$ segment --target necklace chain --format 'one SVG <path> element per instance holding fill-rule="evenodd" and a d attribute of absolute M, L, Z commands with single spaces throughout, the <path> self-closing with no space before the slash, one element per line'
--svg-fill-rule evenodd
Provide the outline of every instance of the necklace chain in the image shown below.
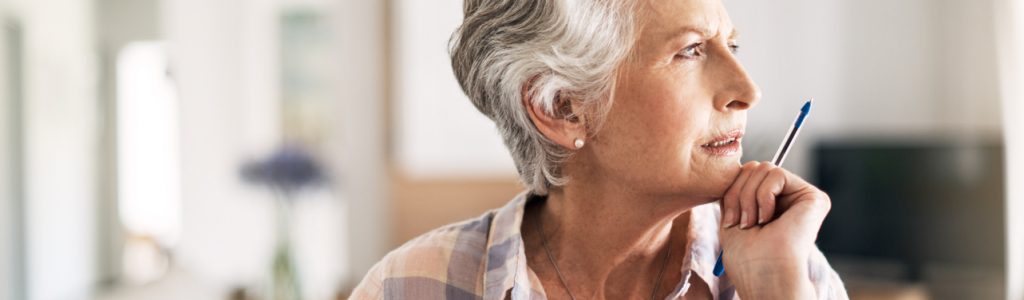
<path fill-rule="evenodd" d="M 554 269 L 559 280 L 565 290 L 572 300 L 576 300 L 563 274 L 560 270 L 557 264 L 553 254 L 548 244 L 547 237 L 545 236 L 543 226 L 539 214 L 535 220 L 537 231 L 541 238 L 542 245 L 551 264 Z M 671 239 L 670 237 L 664 256 L 662 266 L 657 276 L 654 287 L 649 298 L 654 300 L 661 285 L 663 276 L 669 262 L 671 251 Z"/>

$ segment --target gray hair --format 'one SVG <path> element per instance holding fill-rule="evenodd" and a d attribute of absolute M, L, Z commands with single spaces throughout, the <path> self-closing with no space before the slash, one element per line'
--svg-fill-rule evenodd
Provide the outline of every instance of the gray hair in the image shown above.
<path fill-rule="evenodd" d="M 634 43 L 636 29 L 632 0 L 464 0 L 464 21 L 451 38 L 450 51 L 454 72 L 463 90 L 478 110 L 494 121 L 511 153 L 521 180 L 535 194 L 546 195 L 550 187 L 563 185 L 569 180 L 561 175 L 560 166 L 573 153 L 545 137 L 533 124 L 523 103 L 523 89 L 529 83 L 528 93 L 531 101 L 549 115 L 556 116 L 555 107 L 561 99 L 569 99 L 579 105 L 585 116 L 589 135 L 598 128 L 612 101 L 611 93 L 619 64 L 628 57 Z"/>

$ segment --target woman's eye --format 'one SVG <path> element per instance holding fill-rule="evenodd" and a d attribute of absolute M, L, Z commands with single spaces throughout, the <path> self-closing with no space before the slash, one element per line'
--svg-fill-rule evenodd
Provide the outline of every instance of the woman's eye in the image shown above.
<path fill-rule="evenodd" d="M 738 51 L 740 47 L 739 45 L 735 44 L 731 44 L 728 46 L 730 50 L 733 54 L 736 54 Z"/>
<path fill-rule="evenodd" d="M 695 58 L 702 55 L 701 48 L 703 45 L 703 43 L 698 43 L 688 46 L 680 51 L 677 55 L 683 58 L 690 59 Z"/>

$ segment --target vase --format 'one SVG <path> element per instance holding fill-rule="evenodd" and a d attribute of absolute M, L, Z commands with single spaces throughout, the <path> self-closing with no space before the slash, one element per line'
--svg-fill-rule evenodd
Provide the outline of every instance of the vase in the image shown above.
<path fill-rule="evenodd" d="M 269 299 L 276 300 L 301 300 L 300 285 L 299 279 L 296 270 L 295 261 L 292 254 L 290 232 L 291 232 L 290 203 L 287 196 L 279 193 L 275 212 L 276 234 L 276 238 L 275 249 L 272 261 L 272 281 L 269 294 Z"/>

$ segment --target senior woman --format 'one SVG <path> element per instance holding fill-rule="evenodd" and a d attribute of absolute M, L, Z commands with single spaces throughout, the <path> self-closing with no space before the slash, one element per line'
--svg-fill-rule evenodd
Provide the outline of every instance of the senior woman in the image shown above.
<path fill-rule="evenodd" d="M 735 57 L 737 34 L 720 0 L 464 0 L 465 19 L 452 40 L 452 64 L 458 80 L 473 104 L 496 124 L 511 153 L 521 179 L 528 190 L 504 206 L 478 218 L 440 228 L 415 239 L 390 253 L 369 272 L 354 292 L 355 299 L 735 299 L 772 299 L 847 298 L 843 284 L 813 242 L 830 205 L 828 196 L 799 177 L 769 163 L 739 163 L 747 110 L 759 102 L 760 92 Z M 711 272 L 718 253 L 723 249 L 726 274 L 719 278 Z"/>

